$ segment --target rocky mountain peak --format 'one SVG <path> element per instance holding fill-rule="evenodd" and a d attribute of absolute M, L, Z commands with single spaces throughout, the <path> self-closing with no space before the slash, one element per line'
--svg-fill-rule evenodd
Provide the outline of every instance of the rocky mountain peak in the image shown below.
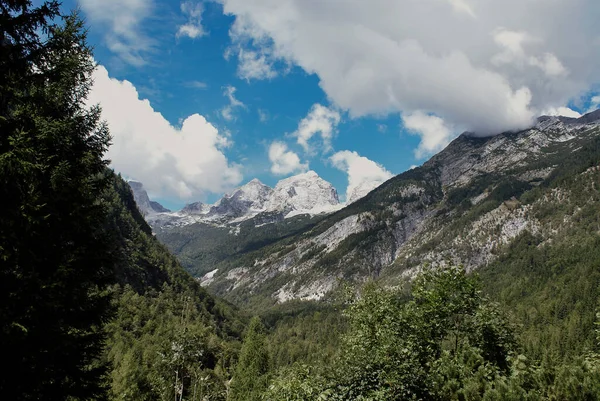
<path fill-rule="evenodd" d="M 335 206 L 339 205 L 339 199 L 336 189 L 328 182 L 319 177 L 317 173 L 313 171 L 309 171 L 280 181 L 277 185 L 267 207 L 268 210 L 278 210 L 290 212 L 295 211 L 307 211 Z"/>
<path fill-rule="evenodd" d="M 212 205 L 208 205 L 201 202 L 195 202 L 193 203 L 188 204 L 183 208 L 182 208 L 180 212 L 186 214 L 205 214 L 209 212 Z"/>
<path fill-rule="evenodd" d="M 132 190 L 134 197 L 134 199 L 142 215 L 146 216 L 158 213 L 170 212 L 170 210 L 162 206 L 160 203 L 150 200 L 147 192 L 141 182 L 133 180 L 128 180 L 127 182 Z"/>

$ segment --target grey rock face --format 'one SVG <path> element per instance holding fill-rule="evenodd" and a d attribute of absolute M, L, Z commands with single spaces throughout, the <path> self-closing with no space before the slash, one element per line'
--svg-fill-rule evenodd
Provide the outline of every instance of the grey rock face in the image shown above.
<path fill-rule="evenodd" d="M 131 180 L 127 182 L 131 188 L 138 208 L 144 217 L 154 214 L 170 212 L 170 210 L 164 207 L 159 203 L 149 199 L 148 195 L 141 182 Z"/>

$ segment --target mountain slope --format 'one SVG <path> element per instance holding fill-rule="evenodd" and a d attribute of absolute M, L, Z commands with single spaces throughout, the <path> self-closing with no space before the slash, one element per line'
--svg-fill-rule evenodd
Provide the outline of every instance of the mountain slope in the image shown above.
<path fill-rule="evenodd" d="M 330 183 L 322 179 L 312 171 L 282 180 L 272 189 L 256 179 L 226 195 L 212 206 L 199 202 L 186 205 L 182 210 L 175 212 L 157 212 L 149 206 L 150 201 L 141 184 L 136 182 L 130 182 L 135 199 L 140 209 L 160 240 L 172 251 L 176 253 L 184 267 L 195 276 L 200 277 L 214 269 L 214 265 L 223 261 L 261 248 L 280 239 L 291 236 L 312 226 L 326 215 L 341 208 L 336 190 Z"/>
<path fill-rule="evenodd" d="M 217 265 L 206 282 L 216 292 L 239 302 L 280 302 L 292 299 L 320 299 L 337 286 L 338 280 L 363 280 L 369 277 L 378 277 L 391 283 L 412 275 L 424 265 L 464 264 L 470 269 L 479 268 L 497 259 L 498 253 L 526 231 L 540 234 L 548 241 L 557 233 L 552 226 L 554 215 L 542 219 L 534 217 L 534 211 L 566 200 L 564 189 L 550 187 L 561 180 L 573 179 L 600 160 L 598 148 L 600 111 L 577 119 L 542 117 L 535 127 L 518 133 L 506 133 L 486 138 L 477 138 L 464 134 L 424 165 L 393 178 L 362 199 L 327 217 L 305 231 L 279 241 L 255 252 L 228 259 Z M 586 179 L 593 183 L 593 172 Z"/>
<path fill-rule="evenodd" d="M 108 376 L 111 399 L 173 399 L 177 388 L 186 396 L 190 397 L 194 386 L 202 385 L 211 395 L 212 399 L 225 399 L 226 383 L 229 378 L 230 361 L 227 356 L 231 342 L 241 337 L 244 324 L 235 307 L 210 295 L 188 274 L 162 244 L 155 238 L 136 205 L 130 185 L 108 171 L 114 184 L 105 194 L 103 198 L 109 217 L 104 230 L 112 234 L 114 246 L 112 253 L 118 257 L 118 263 L 115 271 L 117 285 L 112 288 L 115 317 L 105 325 L 107 335 L 104 362 L 108 364 Z"/>

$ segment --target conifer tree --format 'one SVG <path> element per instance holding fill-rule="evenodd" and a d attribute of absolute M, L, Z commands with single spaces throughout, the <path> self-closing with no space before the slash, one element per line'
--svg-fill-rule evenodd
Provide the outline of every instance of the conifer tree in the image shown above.
<path fill-rule="evenodd" d="M 267 383 L 267 379 L 266 375 L 269 369 L 268 356 L 265 346 L 265 328 L 258 317 L 254 317 L 250 322 L 247 331 L 240 353 L 239 360 L 231 383 L 230 400 L 248 401 L 261 399 L 261 393 L 265 390 Z"/>
<path fill-rule="evenodd" d="M 110 239 L 104 229 L 106 212 L 100 198 L 107 185 L 106 162 L 102 160 L 110 139 L 106 126 L 99 122 L 100 108 L 87 109 L 84 102 L 91 86 L 91 74 L 95 67 L 82 22 L 76 14 L 63 17 L 59 15 L 59 3 L 51 0 L 34 9 L 30 0 L 0 0 L 0 197 L 2 204 L 0 223 L 0 342 L 3 348 L 2 359 L 3 373 L 0 377 L 0 400 L 93 399 L 103 397 L 102 375 L 104 370 L 96 361 L 102 347 L 102 326 L 107 316 L 109 301 L 105 289 L 114 275 Z"/>

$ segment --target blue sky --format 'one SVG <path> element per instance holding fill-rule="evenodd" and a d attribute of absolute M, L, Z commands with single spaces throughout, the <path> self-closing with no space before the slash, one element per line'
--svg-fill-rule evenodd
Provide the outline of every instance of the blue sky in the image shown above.
<path fill-rule="evenodd" d="M 409 0 L 338 1 L 266 0 L 178 1 L 158 0 L 85 0 L 63 3 L 65 10 L 79 6 L 89 26 L 89 40 L 103 73 L 98 75 L 90 100 L 101 104 L 115 140 L 108 156 L 123 175 L 141 180 L 153 197 L 174 210 L 192 201 L 214 202 L 223 193 L 256 177 L 272 187 L 279 180 L 310 168 L 334 185 L 343 198 L 349 186 L 373 185 L 421 163 L 466 129 L 484 136 L 528 126 L 540 114 L 578 115 L 600 103 L 597 90 L 600 79 L 600 30 L 592 15 L 600 15 L 600 5 L 595 0 L 575 0 L 567 5 L 551 0 L 541 12 L 535 1 L 509 0 L 493 5 L 474 0 L 425 0 L 417 5 Z M 549 21 L 560 15 L 562 24 L 553 26 Z M 512 5 L 512 14 L 501 11 Z"/>

